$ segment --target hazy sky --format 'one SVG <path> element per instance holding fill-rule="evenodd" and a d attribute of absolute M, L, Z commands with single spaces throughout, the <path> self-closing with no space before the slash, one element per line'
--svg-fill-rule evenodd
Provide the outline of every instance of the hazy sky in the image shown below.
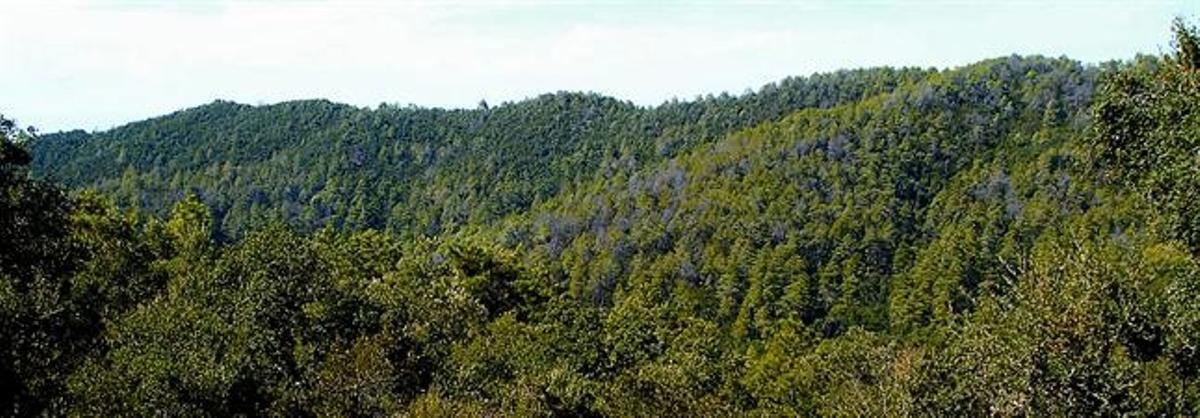
<path fill-rule="evenodd" d="M 643 104 L 724 91 L 738 93 L 787 76 L 875 65 L 955 66 L 1010 53 L 1060 55 L 1091 62 L 1164 51 L 1169 45 L 1169 21 L 1175 14 L 1196 18 L 1200 0 L 1056 1 L 877 0 L 681 2 L 632 1 L 494 1 L 278 0 L 272 1 L 0 0 L 0 113 L 46 131 L 77 128 L 101 129 L 221 99 L 254 104 L 306 98 L 323 98 L 364 106 L 392 103 L 447 107 L 474 107 L 482 98 L 493 104 L 559 90 L 594 91 Z"/>

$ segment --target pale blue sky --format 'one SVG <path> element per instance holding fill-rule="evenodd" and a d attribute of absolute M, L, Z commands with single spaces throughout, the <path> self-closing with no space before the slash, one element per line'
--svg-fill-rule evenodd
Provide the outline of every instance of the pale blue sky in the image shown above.
<path fill-rule="evenodd" d="M 320 98 L 371 107 L 382 102 L 444 107 L 473 107 L 482 98 L 493 104 L 558 90 L 593 91 L 644 104 L 725 91 L 738 93 L 787 76 L 875 65 L 952 67 L 1010 53 L 1067 56 L 1087 62 L 1129 58 L 1138 53 L 1158 53 L 1168 48 L 1170 19 L 1176 15 L 1195 18 L 1200 8 L 1197 0 L 1085 1 L 850 0 L 846 1 L 527 1 L 245 0 L 152 1 L 148 0 L 0 0 L 0 112 L 41 130 L 102 129 L 221 99 L 254 104 L 306 98 Z"/>

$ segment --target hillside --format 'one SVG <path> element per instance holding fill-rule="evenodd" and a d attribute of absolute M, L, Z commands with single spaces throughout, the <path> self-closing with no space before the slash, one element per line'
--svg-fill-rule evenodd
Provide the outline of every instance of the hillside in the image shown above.
<path fill-rule="evenodd" d="M 1063 58 L 1009 56 L 944 70 L 869 69 L 790 79 L 744 95 L 713 97 L 646 108 L 590 94 L 560 93 L 479 109 L 358 108 L 318 100 L 255 106 L 218 102 L 98 133 L 68 132 L 35 138 L 0 117 L 0 319 L 0 413 L 9 415 L 370 416 L 1188 416 L 1200 414 L 1200 189 L 1200 33 L 1178 19 L 1172 53 L 1094 66 Z"/>
<path fill-rule="evenodd" d="M 343 229 L 384 228 L 408 235 L 432 235 L 470 223 L 484 223 L 523 210 L 569 186 L 610 170 L 624 171 L 663 160 L 697 145 L 804 108 L 825 108 L 862 99 L 920 79 L 930 71 L 882 68 L 790 78 L 737 97 L 724 95 L 645 108 L 594 94 L 552 93 L 524 101 L 468 110 L 448 110 L 384 105 L 370 110 L 322 101 L 302 101 L 255 107 L 221 101 L 94 134 L 79 132 L 45 135 L 32 145 L 33 173 L 76 187 L 93 187 L 111 194 L 119 203 L 162 214 L 188 190 L 199 194 L 215 211 L 223 231 L 235 236 L 265 219 L 286 219 L 308 231 L 327 225 Z"/>
<path fill-rule="evenodd" d="M 787 289 L 802 293 L 787 296 L 796 306 L 773 308 L 759 320 L 777 320 L 786 310 L 833 333 L 852 325 L 886 329 L 891 280 L 922 262 L 920 254 L 951 226 L 979 228 L 972 253 L 1027 250 L 1043 217 L 1059 217 L 1079 210 L 1088 185 L 1074 185 L 1068 169 L 1075 157 L 1065 144 L 1084 135 L 1097 71 L 1068 60 L 1017 57 L 997 59 L 937 74 L 887 93 L 828 109 L 805 109 L 776 122 L 761 124 L 638 171 L 613 173 L 557 197 L 512 221 L 503 236 L 509 245 L 531 249 L 532 256 L 549 261 L 568 276 L 574 296 L 606 304 L 616 288 L 673 285 L 636 283 L 640 280 L 680 280 L 704 290 L 699 306 L 720 307 L 716 312 L 703 312 L 722 322 L 738 323 L 740 333 L 756 334 L 753 323 L 758 306 L 779 303 Z M 994 260 L 978 260 L 978 268 L 999 274 Z M 1007 236 L 1010 228 L 1031 228 L 1024 238 Z M 1060 213 L 1045 213 L 1047 204 L 1061 205 Z M 745 301 L 752 294 L 763 300 Z"/>

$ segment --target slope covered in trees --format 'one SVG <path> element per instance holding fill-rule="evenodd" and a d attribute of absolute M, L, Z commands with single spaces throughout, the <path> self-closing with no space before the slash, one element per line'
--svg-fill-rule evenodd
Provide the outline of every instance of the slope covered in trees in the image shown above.
<path fill-rule="evenodd" d="M 882 68 L 792 78 L 737 97 L 725 95 L 646 108 L 592 94 L 557 93 L 492 108 L 483 103 L 475 110 L 448 110 L 384 105 L 372 110 L 321 101 L 302 101 L 255 107 L 222 101 L 94 134 L 78 131 L 44 136 L 33 144 L 33 171 L 73 187 L 95 187 L 112 195 L 121 205 L 138 207 L 161 215 L 188 190 L 198 194 L 215 210 L 221 230 L 233 236 L 266 219 L 286 219 L 308 231 L 327 225 L 345 229 L 384 228 L 408 235 L 433 235 L 471 223 L 488 222 L 525 209 L 570 185 L 604 172 L 627 170 L 667 158 L 691 147 L 804 108 L 827 107 L 858 100 L 910 83 L 930 73 L 924 70 Z"/>
<path fill-rule="evenodd" d="M 0 405 L 5 414 L 148 415 L 678 416 L 777 415 L 1200 415 L 1200 314 L 1195 157 L 1200 125 L 1200 47 L 1194 30 L 1177 21 L 1175 53 L 1097 68 L 1065 59 L 1011 56 L 939 72 L 876 70 L 801 80 L 810 98 L 768 92 L 643 109 L 597 97 L 564 94 L 474 111 L 358 109 L 314 101 L 256 108 L 220 103 L 94 135 L 73 133 L 33 141 L 33 158 L 23 149 L 29 137 L 9 123 L 0 125 L 0 328 Z M 317 218 L 310 188 L 347 179 L 373 187 L 386 178 L 406 187 L 326 195 L 345 201 Z M 417 168 L 370 158 L 419 146 L 435 150 Z M 89 191 L 71 193 L 27 173 L 31 165 L 75 186 L 94 183 L 115 197 Z M 421 120 L 400 136 L 380 139 L 358 124 Z M 354 198 L 367 207 L 392 206 L 397 213 L 355 225 Z M 262 221 L 239 206 L 258 189 Z M 353 160 L 348 143 L 365 149 L 357 171 L 339 165 Z M 269 187 L 298 187 L 298 201 Z M 238 173 L 224 181 L 214 160 Z"/>

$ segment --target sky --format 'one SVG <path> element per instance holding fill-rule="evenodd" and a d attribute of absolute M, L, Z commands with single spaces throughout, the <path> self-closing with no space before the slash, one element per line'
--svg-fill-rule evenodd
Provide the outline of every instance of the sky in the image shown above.
<path fill-rule="evenodd" d="M 382 103 L 436 107 L 475 107 L 482 99 L 493 105 L 557 91 L 591 91 L 650 106 L 675 98 L 686 100 L 703 94 L 740 93 L 783 78 L 841 69 L 887 65 L 949 68 L 1012 53 L 1066 56 L 1089 63 L 1130 58 L 1139 53 L 1162 53 L 1169 49 L 1169 22 L 1175 15 L 1195 19 L 1200 12 L 1200 0 L 1023 0 L 993 1 L 943 0 L 686 1 L 474 0 L 416 1 L 360 0 L 0 0 L 0 114 L 43 132 L 73 129 L 100 130 L 221 99 L 256 105 L 317 97 L 371 108 Z"/>

